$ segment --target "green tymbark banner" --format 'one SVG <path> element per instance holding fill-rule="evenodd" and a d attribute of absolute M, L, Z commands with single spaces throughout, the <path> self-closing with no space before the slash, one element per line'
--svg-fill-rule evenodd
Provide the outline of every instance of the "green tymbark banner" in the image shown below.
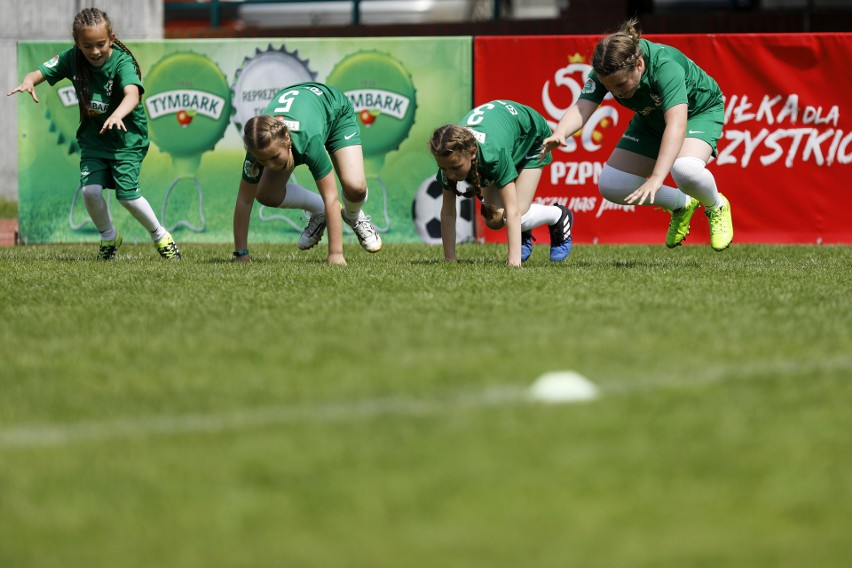
<path fill-rule="evenodd" d="M 437 171 L 427 145 L 434 128 L 460 119 L 472 106 L 472 41 L 470 37 L 431 37 L 421 38 L 188 40 L 125 42 L 142 67 L 144 91 L 142 102 L 147 114 L 151 145 L 142 167 L 140 187 L 160 219 L 179 242 L 231 242 L 232 218 L 244 154 L 240 130 L 247 119 L 261 112 L 277 90 L 296 82 L 315 81 L 331 84 L 347 93 L 359 118 L 369 190 L 365 212 L 371 216 L 386 243 L 422 241 L 411 215 L 416 194 L 422 195 Z M 90 242 L 98 236 L 86 212 L 79 190 L 79 150 L 74 137 L 80 119 L 75 93 L 68 79 L 51 86 L 44 82 L 35 89 L 41 103 L 36 105 L 27 95 L 18 94 L 19 231 L 25 243 Z M 295 242 L 307 222 L 298 211 L 267 208 L 255 203 L 250 233 L 250 242 Z M 69 42 L 19 42 L 18 71 L 21 78 L 73 44 Z M 114 221 L 127 242 L 148 242 L 144 229 L 115 200 L 114 191 L 106 193 Z M 299 166 L 291 179 L 315 192 L 316 187 L 306 167 Z"/>

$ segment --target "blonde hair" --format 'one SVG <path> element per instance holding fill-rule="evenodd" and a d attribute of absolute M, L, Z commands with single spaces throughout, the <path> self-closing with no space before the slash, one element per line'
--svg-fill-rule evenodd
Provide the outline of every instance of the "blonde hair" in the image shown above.
<path fill-rule="evenodd" d="M 622 24 L 619 30 L 601 39 L 596 45 L 592 60 L 592 67 L 597 75 L 605 77 L 625 70 L 629 71 L 635 68 L 643 54 L 640 42 L 641 34 L 639 30 L 639 21 L 633 17 Z"/>
<path fill-rule="evenodd" d="M 258 115 L 249 119 L 244 126 L 243 141 L 246 150 L 250 153 L 254 153 L 259 150 L 264 150 L 274 142 L 280 143 L 289 147 L 290 141 L 289 130 L 285 123 L 274 116 L 270 115 Z"/>
<path fill-rule="evenodd" d="M 116 37 L 110 20 L 106 13 L 96 8 L 88 8 L 81 11 L 76 15 L 72 24 L 72 36 L 75 41 L 75 60 L 76 74 L 75 89 L 78 95 L 78 102 L 81 120 L 95 114 L 89 107 L 91 100 L 91 89 L 89 85 L 90 73 L 85 57 L 77 45 L 80 33 L 83 29 L 94 28 L 104 25 L 108 37 L 114 45 L 129 55 L 133 61 L 137 75 L 141 81 L 142 77 L 141 68 L 133 53 Z"/>
<path fill-rule="evenodd" d="M 430 151 L 434 156 L 446 157 L 456 153 L 476 150 L 476 140 L 469 129 L 453 124 L 447 124 L 435 130 L 429 142 Z M 457 189 L 457 182 L 449 179 L 449 187 L 457 196 L 470 197 L 475 196 L 482 200 L 482 193 L 479 174 L 477 167 L 478 153 L 474 153 L 471 163 L 471 169 L 468 175 L 468 179 L 471 189 L 463 193 Z"/>

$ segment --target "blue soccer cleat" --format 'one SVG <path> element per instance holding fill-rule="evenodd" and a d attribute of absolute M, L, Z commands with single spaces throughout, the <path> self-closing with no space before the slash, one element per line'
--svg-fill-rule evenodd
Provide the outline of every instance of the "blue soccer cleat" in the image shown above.
<path fill-rule="evenodd" d="M 567 207 L 557 204 L 556 206 L 562 210 L 562 214 L 559 221 L 549 226 L 551 240 L 550 257 L 550 261 L 557 262 L 565 260 L 570 254 L 572 247 L 572 239 L 573 213 Z"/>

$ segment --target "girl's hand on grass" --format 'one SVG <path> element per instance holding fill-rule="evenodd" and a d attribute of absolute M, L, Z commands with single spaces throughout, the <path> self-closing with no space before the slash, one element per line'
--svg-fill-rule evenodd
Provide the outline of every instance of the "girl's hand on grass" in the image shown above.
<path fill-rule="evenodd" d="M 327 263 L 330 265 L 334 265 L 345 266 L 347 265 L 346 261 L 343 255 L 335 253 L 336 254 L 330 254 L 327 259 Z"/>

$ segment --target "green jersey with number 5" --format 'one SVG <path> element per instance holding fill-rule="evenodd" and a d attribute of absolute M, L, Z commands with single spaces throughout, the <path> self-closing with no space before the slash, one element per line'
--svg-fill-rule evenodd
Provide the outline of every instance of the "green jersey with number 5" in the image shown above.
<path fill-rule="evenodd" d="M 264 114 L 283 117 L 290 134 L 295 165 L 305 164 L 310 170 L 314 179 L 321 179 L 332 171 L 332 165 L 326 147 L 340 123 L 352 123 L 351 133 L 343 136 L 347 141 L 346 136 L 359 137 L 358 130 L 354 122 L 354 112 L 351 104 L 345 94 L 338 89 L 321 83 L 307 82 L 292 85 L 279 91 L 266 107 Z M 243 179 L 251 183 L 257 183 L 263 170 L 251 154 L 247 154 L 244 166 Z"/>

